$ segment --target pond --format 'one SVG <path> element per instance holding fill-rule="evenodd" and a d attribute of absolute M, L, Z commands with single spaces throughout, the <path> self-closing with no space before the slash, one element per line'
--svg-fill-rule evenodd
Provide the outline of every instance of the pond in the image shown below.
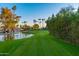
<path fill-rule="evenodd" d="M 24 34 L 20 32 L 18 32 L 14 34 L 14 39 L 16 40 L 24 38 L 29 38 L 33 36 L 33 34 Z M 4 34 L 0 33 L 0 41 L 4 41 Z"/>

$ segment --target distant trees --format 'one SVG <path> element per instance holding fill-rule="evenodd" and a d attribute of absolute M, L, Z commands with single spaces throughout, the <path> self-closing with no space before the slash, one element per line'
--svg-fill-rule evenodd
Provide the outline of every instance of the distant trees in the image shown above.
<path fill-rule="evenodd" d="M 22 32 L 26 32 L 30 30 L 30 26 L 26 24 L 22 25 L 21 24 L 20 28 Z"/>
<path fill-rule="evenodd" d="M 33 27 L 34 30 L 38 30 L 39 29 L 39 25 L 38 24 L 34 24 Z"/>
<path fill-rule="evenodd" d="M 21 22 L 25 25 L 26 25 L 27 21 L 25 21 Z"/>
<path fill-rule="evenodd" d="M 39 28 L 43 29 L 45 24 L 44 25 L 45 19 L 41 19 L 41 18 L 37 20 L 34 19 L 33 22 L 35 24 L 39 23 L 37 24 L 39 24 Z"/>
<path fill-rule="evenodd" d="M 44 28 L 44 23 L 45 19 L 42 19 L 42 28 Z"/>
<path fill-rule="evenodd" d="M 45 19 L 38 19 L 39 21 L 40 26 L 43 30 L 44 26 L 44 23 Z"/>
<path fill-rule="evenodd" d="M 75 9 L 71 6 L 64 8 L 62 8 L 55 16 L 54 13 L 51 17 L 50 16 L 46 22 L 47 23 L 47 27 L 50 33 L 55 36 L 65 40 L 66 41 L 68 41 L 75 44 L 78 42 L 79 44 L 79 9 L 76 11 L 73 10 Z"/>
<path fill-rule="evenodd" d="M 31 27 L 28 25 L 27 26 L 27 21 L 23 21 L 23 23 L 22 21 L 23 25 L 20 25 L 20 29 L 22 32 L 26 32 L 30 30 Z"/>
<path fill-rule="evenodd" d="M 36 21 L 34 18 L 33 23 L 36 24 L 37 20 Z"/>
<path fill-rule="evenodd" d="M 38 21 L 41 29 L 41 23 L 42 23 L 41 19 L 38 19 Z"/>

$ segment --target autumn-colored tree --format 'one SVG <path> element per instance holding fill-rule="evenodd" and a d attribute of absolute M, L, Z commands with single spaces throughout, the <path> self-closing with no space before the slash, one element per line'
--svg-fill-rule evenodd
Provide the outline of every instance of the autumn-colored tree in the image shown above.
<path fill-rule="evenodd" d="M 20 16 L 16 16 L 18 15 L 12 13 L 11 9 L 5 8 L 3 8 L 1 9 L 0 20 L 4 26 L 3 29 L 4 27 L 4 35 L 6 40 L 9 39 L 13 39 L 14 34 L 14 30 L 16 26 L 17 22 L 18 23 Z"/>
<path fill-rule="evenodd" d="M 27 24 L 21 25 L 20 29 L 21 27 L 21 31 L 25 32 L 29 30 L 30 30 L 30 26 L 29 26 Z"/>
<path fill-rule="evenodd" d="M 35 30 L 39 29 L 39 25 L 38 24 L 34 24 L 33 27 L 34 31 Z"/>

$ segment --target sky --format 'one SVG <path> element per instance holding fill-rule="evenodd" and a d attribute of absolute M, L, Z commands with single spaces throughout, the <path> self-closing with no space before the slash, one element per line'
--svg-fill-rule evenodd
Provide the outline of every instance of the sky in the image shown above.
<path fill-rule="evenodd" d="M 24 21 L 28 21 L 26 22 L 30 25 L 34 24 L 33 23 L 33 19 L 39 20 L 37 19 L 41 18 L 45 18 L 46 19 L 53 14 L 55 14 L 59 12 L 61 8 L 66 7 L 71 5 L 72 6 L 76 9 L 79 5 L 79 4 L 75 3 L 77 4 L 73 3 L 75 4 L 67 3 L 0 3 L 0 8 L 3 7 L 9 7 L 7 8 L 11 9 L 13 5 L 16 5 L 17 8 L 15 12 L 17 15 L 21 16 L 20 21 L 20 23 Z M 0 11 L 1 11 L 1 10 L 0 9 Z"/>

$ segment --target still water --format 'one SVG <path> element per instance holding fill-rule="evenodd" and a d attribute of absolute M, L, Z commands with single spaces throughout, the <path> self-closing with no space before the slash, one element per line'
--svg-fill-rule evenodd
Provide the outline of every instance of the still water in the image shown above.
<path fill-rule="evenodd" d="M 25 38 L 29 38 L 33 36 L 33 34 L 24 34 L 20 32 L 16 33 L 14 35 L 15 40 Z M 0 41 L 4 41 L 4 34 L 0 33 Z"/>

